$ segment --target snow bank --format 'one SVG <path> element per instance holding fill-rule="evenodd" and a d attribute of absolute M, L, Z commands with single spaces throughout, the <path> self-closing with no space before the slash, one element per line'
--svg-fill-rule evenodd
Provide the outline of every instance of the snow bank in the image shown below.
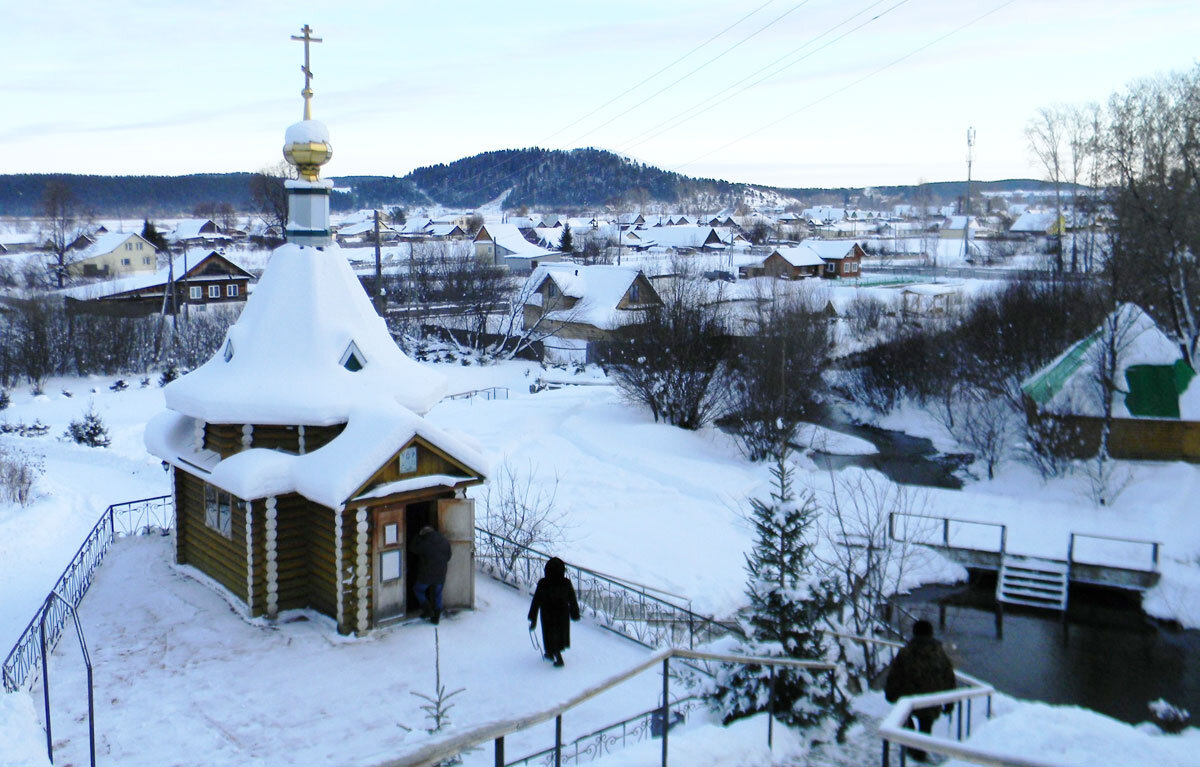
<path fill-rule="evenodd" d="M 690 767 L 724 767 L 728 765 L 743 767 L 767 767 L 778 764 L 795 764 L 806 750 L 798 732 L 785 726 L 777 724 L 774 729 L 774 751 L 767 747 L 767 718 L 764 713 L 723 726 L 718 723 L 710 723 L 671 730 L 669 741 L 670 761 L 675 764 L 684 764 Z M 661 740 L 653 739 L 613 753 L 604 758 L 603 763 L 615 767 L 656 767 L 662 763 Z"/>
<path fill-rule="evenodd" d="M 1132 726 L 1086 709 L 1029 702 L 1022 702 L 1013 710 L 978 727 L 968 741 L 970 745 L 1017 757 L 1034 755 L 1043 760 L 1073 767 L 1093 767 L 1097 765 L 1154 765 L 1158 767 L 1194 767 L 1200 748 L 1200 729 L 1190 728 L 1179 735 L 1166 736 L 1151 725 Z M 966 763 L 952 759 L 946 767 L 966 767 Z"/>
<path fill-rule="evenodd" d="M 46 756 L 46 747 L 42 729 L 35 715 L 32 698 L 26 694 L 18 693 L 6 694 L 0 692 L 0 767 L 42 767 L 50 764 Z"/>
<path fill-rule="evenodd" d="M 798 436 L 798 442 L 808 446 L 814 450 L 826 453 L 840 455 L 872 455 L 879 452 L 875 445 L 864 439 L 815 424 L 804 424 Z"/>

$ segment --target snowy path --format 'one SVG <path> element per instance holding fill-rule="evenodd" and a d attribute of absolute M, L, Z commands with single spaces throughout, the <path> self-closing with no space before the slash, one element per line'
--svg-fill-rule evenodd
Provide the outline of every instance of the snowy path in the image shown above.
<path fill-rule="evenodd" d="M 434 689 L 433 628 L 422 621 L 377 631 L 362 639 L 339 637 L 330 622 L 320 617 L 275 625 L 246 621 L 232 610 L 221 594 L 172 566 L 170 539 L 152 537 L 121 540 L 106 559 L 80 611 L 95 669 L 98 761 L 130 767 L 195 764 L 199 753 L 206 765 L 366 764 L 405 753 L 428 741 L 417 692 L 429 694 Z M 587 622 L 574 625 L 565 669 L 555 669 L 542 661 L 531 646 L 524 617 L 528 598 L 483 576 L 477 582 L 478 610 L 447 618 L 439 627 L 443 682 L 449 689 L 466 688 L 455 700 L 451 727 L 445 734 L 541 709 L 644 659 L 649 651 Z M 50 674 L 58 764 L 86 763 L 87 736 L 83 673 L 72 637 L 67 635 L 52 656 Z M 659 675 L 649 672 L 580 707 L 564 718 L 564 737 L 568 739 L 656 705 Z M 507 739 L 512 758 L 553 744 L 553 724 L 549 723 Z M 31 692 L 40 712 L 40 688 Z"/>

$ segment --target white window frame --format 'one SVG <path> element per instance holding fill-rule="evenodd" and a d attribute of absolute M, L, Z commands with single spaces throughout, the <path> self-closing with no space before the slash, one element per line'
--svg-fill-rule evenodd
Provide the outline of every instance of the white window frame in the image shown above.
<path fill-rule="evenodd" d="M 236 284 L 228 284 L 226 287 L 226 297 L 237 297 L 239 294 L 239 286 Z"/>
<path fill-rule="evenodd" d="M 151 257 L 149 256 L 143 256 L 143 257 L 142 261 L 144 265 L 150 265 L 151 263 Z"/>
<path fill-rule="evenodd" d="M 204 493 L 204 515 L 205 525 L 227 539 L 232 539 L 232 519 L 233 495 L 205 482 Z"/>
<path fill-rule="evenodd" d="M 210 285 L 208 291 L 208 298 L 212 299 L 216 299 L 221 297 L 220 285 Z"/>
<path fill-rule="evenodd" d="M 199 300 L 203 298 L 203 291 L 201 286 L 196 286 L 194 285 L 189 287 L 189 295 L 190 299 L 195 300 Z"/>
<path fill-rule="evenodd" d="M 131 264 L 131 259 L 127 258 L 122 258 L 121 261 L 121 265 L 124 266 L 130 266 Z"/>

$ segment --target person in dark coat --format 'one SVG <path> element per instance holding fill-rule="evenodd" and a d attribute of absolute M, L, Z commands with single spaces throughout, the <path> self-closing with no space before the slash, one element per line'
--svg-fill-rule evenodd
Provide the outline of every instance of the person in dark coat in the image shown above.
<path fill-rule="evenodd" d="M 933 638 L 933 627 L 929 621 L 920 620 L 913 624 L 913 637 L 897 654 L 890 667 L 886 683 L 885 694 L 887 701 L 893 703 L 906 696 L 927 694 L 955 689 L 957 683 L 952 662 L 940 642 Z M 942 713 L 941 706 L 915 710 L 912 718 L 916 718 L 920 733 L 930 734 L 934 723 Z M 927 757 L 926 752 L 910 748 L 909 755 L 917 761 L 924 761 Z M 948 714 L 952 707 L 947 705 L 945 710 Z M 907 726 L 912 729 L 911 718 Z"/>
<path fill-rule="evenodd" d="M 531 631 L 536 628 L 539 610 L 542 618 L 542 631 L 544 659 L 553 660 L 556 667 L 564 666 L 562 651 L 570 647 L 570 620 L 580 621 L 580 613 L 574 588 L 566 576 L 565 561 L 553 556 L 544 567 L 545 576 L 538 581 L 528 616 Z"/>
<path fill-rule="evenodd" d="M 409 551 L 415 561 L 414 592 L 423 617 L 429 620 L 434 624 L 438 624 L 443 606 L 443 589 L 448 567 L 448 563 L 452 555 L 450 543 L 446 537 L 429 525 L 425 525 L 409 546 Z"/>

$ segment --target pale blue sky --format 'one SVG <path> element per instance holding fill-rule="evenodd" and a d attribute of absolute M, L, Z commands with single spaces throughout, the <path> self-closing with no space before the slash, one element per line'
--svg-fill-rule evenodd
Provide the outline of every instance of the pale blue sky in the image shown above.
<path fill-rule="evenodd" d="M 875 71 L 1002 4 L 1003 0 L 783 0 L 742 2 L 358 2 L 354 3 L 110 0 L 104 3 L 0 0 L 3 42 L 0 59 L 0 172 L 47 172 L 169 174 L 257 169 L 277 161 L 285 127 L 301 116 L 301 46 L 287 38 L 307 22 L 325 42 L 313 48 L 315 116 L 330 125 L 335 152 L 328 174 L 394 174 L 490 149 L 538 145 L 556 148 L 591 145 L 625 152 L 648 163 L 691 174 L 786 186 L 885 184 L 963 178 L 966 127 L 977 128 L 977 179 L 1037 175 L 1025 147 L 1022 127 L 1040 105 L 1102 99 L 1135 78 L 1194 65 L 1200 33 L 1200 2 L 1020 0 L 887 69 Z M 575 125 L 566 127 L 753 11 L 744 21 L 654 79 Z M 729 87 L 796 49 L 812 55 L 753 88 Z M 773 25 L 644 104 L 637 103 L 776 19 Z M 695 106 L 697 117 L 656 135 L 655 126 Z M 885 15 L 831 44 L 838 35 L 886 10 Z"/>

